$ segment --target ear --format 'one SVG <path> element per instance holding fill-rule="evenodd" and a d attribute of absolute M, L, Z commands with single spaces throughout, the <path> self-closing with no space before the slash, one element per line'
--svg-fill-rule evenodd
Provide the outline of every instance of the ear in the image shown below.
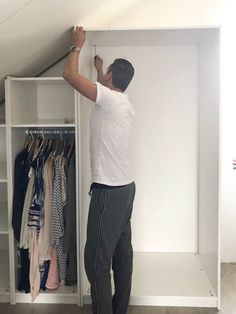
<path fill-rule="evenodd" d="M 107 74 L 107 78 L 110 79 L 112 79 L 112 72 L 108 72 Z"/>
<path fill-rule="evenodd" d="M 109 85 L 112 84 L 112 73 L 111 72 L 107 72 L 105 75 L 104 79 L 104 83 L 109 84 Z"/>

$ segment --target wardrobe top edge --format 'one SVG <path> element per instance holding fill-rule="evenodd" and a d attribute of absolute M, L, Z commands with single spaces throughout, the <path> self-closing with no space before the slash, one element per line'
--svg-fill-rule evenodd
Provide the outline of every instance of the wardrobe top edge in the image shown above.
<path fill-rule="evenodd" d="M 103 46 L 141 46 L 164 45 L 199 45 L 207 43 L 214 43 L 219 41 L 221 30 L 220 28 L 176 28 L 174 29 L 167 28 L 163 29 L 119 29 L 114 30 L 110 29 L 106 30 L 98 29 L 90 30 L 86 30 L 87 35 L 87 39 L 90 45 Z"/>
<path fill-rule="evenodd" d="M 119 31 L 172 31 L 191 30 L 202 30 L 200 31 L 209 30 L 219 30 L 223 27 L 220 25 L 214 25 L 210 26 L 186 26 L 166 27 L 136 27 L 138 28 L 122 27 L 85 27 L 83 28 L 87 31 L 85 32 L 95 32 L 100 31 L 104 32 Z M 76 27 L 75 25 L 74 28 Z"/>
<path fill-rule="evenodd" d="M 47 82 L 49 81 L 56 82 L 54 81 L 59 82 L 64 82 L 66 81 L 62 78 L 64 77 L 19 77 L 7 76 L 6 80 L 7 79 L 9 79 L 11 81 L 28 81 L 33 82 L 31 81 L 38 82 L 38 81 L 41 82 L 45 81 Z"/>

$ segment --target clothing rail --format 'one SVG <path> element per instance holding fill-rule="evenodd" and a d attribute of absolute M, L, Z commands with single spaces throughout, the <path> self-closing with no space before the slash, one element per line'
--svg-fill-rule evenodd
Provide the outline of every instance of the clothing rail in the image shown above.
<path fill-rule="evenodd" d="M 35 130 L 27 129 L 25 130 L 25 134 L 29 135 L 34 134 L 42 134 L 40 135 L 49 134 L 75 134 L 75 130 L 37 130 L 39 129 Z"/>

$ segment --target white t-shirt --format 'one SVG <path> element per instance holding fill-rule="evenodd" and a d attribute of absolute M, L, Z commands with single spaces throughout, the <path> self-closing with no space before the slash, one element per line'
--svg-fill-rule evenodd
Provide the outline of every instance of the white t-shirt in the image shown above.
<path fill-rule="evenodd" d="M 123 185 L 131 183 L 133 179 L 130 173 L 129 163 L 127 154 L 131 128 L 135 111 L 126 94 L 109 89 L 98 82 L 96 82 L 97 88 L 97 98 L 91 113 L 90 128 L 90 156 L 92 175 L 92 182 L 100 183 L 113 186 Z"/>

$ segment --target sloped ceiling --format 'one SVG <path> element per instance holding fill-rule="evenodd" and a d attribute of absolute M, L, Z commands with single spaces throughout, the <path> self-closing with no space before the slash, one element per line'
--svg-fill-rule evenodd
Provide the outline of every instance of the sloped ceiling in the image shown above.
<path fill-rule="evenodd" d="M 99 21 L 106 21 L 107 25 L 113 20 L 120 15 L 143 1 L 131 0 L 79 0 L 0 0 L 0 102 L 4 97 L 4 79 L 7 75 L 18 76 L 35 76 L 66 54 L 71 44 L 71 30 L 74 25 L 83 25 L 88 28 L 95 20 L 99 25 Z"/>

